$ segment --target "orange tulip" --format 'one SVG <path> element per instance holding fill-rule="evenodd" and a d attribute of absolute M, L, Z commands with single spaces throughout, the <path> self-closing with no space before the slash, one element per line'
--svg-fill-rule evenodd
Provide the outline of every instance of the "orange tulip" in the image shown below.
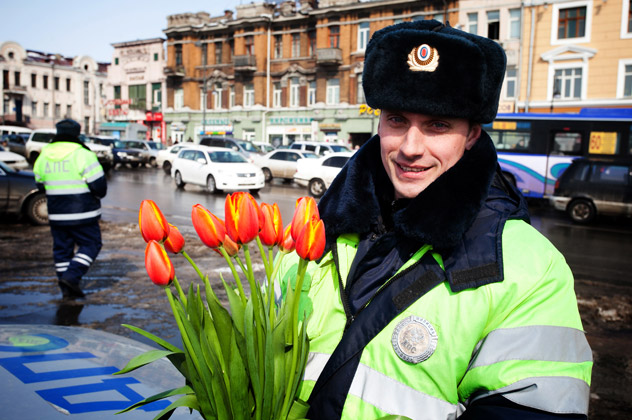
<path fill-rule="evenodd" d="M 292 224 L 287 224 L 289 225 L 285 228 L 282 241 L 279 244 L 280 250 L 283 252 L 290 252 L 294 250 L 296 245 L 294 240 L 291 235 L 291 230 Z"/>
<path fill-rule="evenodd" d="M 142 237 L 147 243 L 151 240 L 155 240 L 161 243 L 169 236 L 169 225 L 166 220 L 166 219 L 154 201 L 150 200 L 143 200 L 141 203 L 139 213 L 139 225 Z"/>
<path fill-rule="evenodd" d="M 165 249 L 169 252 L 176 254 L 180 253 L 183 249 L 185 244 L 184 238 L 177 227 L 169 224 L 170 228 L 168 238 L 165 240 L 164 245 Z"/>
<path fill-rule="evenodd" d="M 192 209 L 192 222 L 197 233 L 203 243 L 210 248 L 216 248 L 223 244 L 226 233 L 224 223 L 218 218 L 200 204 L 195 204 Z"/>
<path fill-rule="evenodd" d="M 301 232 L 299 237 L 296 241 L 296 252 L 303 259 L 311 261 L 316 260 L 322 256 L 325 246 L 326 239 L 325 238 L 325 230 L 323 221 L 318 219 L 310 219 Z"/>
<path fill-rule="evenodd" d="M 148 275 L 154 284 L 164 287 L 169 285 L 173 280 L 175 276 L 175 272 L 174 267 L 169 258 L 166 252 L 160 244 L 154 240 L 150 240 L 147 245 L 145 253 L 145 264 Z"/>
<path fill-rule="evenodd" d="M 243 192 L 236 192 L 227 196 L 225 203 L 225 219 L 226 231 L 229 237 L 238 244 L 242 244 L 247 243 L 255 239 L 259 232 L 261 220 L 261 211 L 254 198 L 249 193 Z"/>
<path fill-rule="evenodd" d="M 300 197 L 297 201 L 292 223 L 291 235 L 296 242 L 302 230 L 310 220 L 314 219 L 318 220 L 320 219 L 318 209 L 315 200 L 311 197 Z"/>
<path fill-rule="evenodd" d="M 236 255 L 239 251 L 241 247 L 240 245 L 236 243 L 227 235 L 226 234 L 225 239 L 223 245 L 225 250 L 230 257 L 232 257 Z"/>
<path fill-rule="evenodd" d="M 279 243 L 283 240 L 283 226 L 281 214 L 277 204 L 270 205 L 266 203 L 261 203 L 261 212 L 263 216 L 263 222 L 261 225 L 261 230 L 259 234 L 259 237 L 264 245 L 273 246 Z"/>

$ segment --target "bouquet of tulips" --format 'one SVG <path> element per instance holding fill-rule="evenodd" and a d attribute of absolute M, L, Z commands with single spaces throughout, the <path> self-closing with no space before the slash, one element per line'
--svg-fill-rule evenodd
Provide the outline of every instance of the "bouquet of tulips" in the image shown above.
<path fill-rule="evenodd" d="M 222 306 L 208 279 L 184 250 L 184 239 L 176 227 L 169 224 L 156 204 L 150 200 L 144 200 L 140 206 L 139 223 L 142 236 L 146 242 L 145 263 L 150 279 L 157 285 L 164 287 L 182 338 L 181 349 L 150 333 L 131 325 L 127 327 L 152 340 L 165 350 L 151 350 L 134 358 L 118 373 L 129 372 L 165 356 L 185 377 L 185 386 L 157 394 L 128 407 L 124 412 L 164 398 L 181 396 L 155 417 L 168 418 L 177 407 L 185 407 L 197 411 L 206 419 L 304 419 L 308 405 L 296 397 L 306 364 L 308 349 L 305 318 L 299 317 L 299 299 L 308 262 L 320 258 L 325 247 L 325 231 L 314 200 L 308 197 L 298 199 L 292 223 L 284 229 L 278 205 L 259 204 L 249 193 L 237 192 L 227 196 L 225 204 L 225 221 L 220 219 L 198 203 L 192 208 L 192 224 L 202 242 L 222 255 L 230 268 L 235 283 L 229 283 L 219 274 L 228 299 L 228 308 Z M 274 281 L 282 256 L 295 250 L 301 258 L 295 283 L 289 281 L 283 299 L 276 299 Z M 186 293 L 181 287 L 167 252 L 181 255 L 191 263 L 204 285 L 204 293 L 193 283 Z M 265 283 L 255 277 L 249 247 L 254 243 L 258 246 L 266 274 Z M 249 284 L 250 297 L 244 289 L 244 282 Z M 279 252 L 274 256 L 275 246 Z"/>

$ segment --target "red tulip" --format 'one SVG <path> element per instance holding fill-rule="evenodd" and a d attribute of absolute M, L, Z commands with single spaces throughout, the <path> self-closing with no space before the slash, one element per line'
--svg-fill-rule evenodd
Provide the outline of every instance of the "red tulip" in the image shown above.
<path fill-rule="evenodd" d="M 263 216 L 263 221 L 259 235 L 262 243 L 268 246 L 273 246 L 279 243 L 283 240 L 283 226 L 281 214 L 277 204 L 270 205 L 266 203 L 261 203 L 261 212 Z"/>
<path fill-rule="evenodd" d="M 326 239 L 325 238 L 325 230 L 323 221 L 318 219 L 311 219 L 305 226 L 296 242 L 296 252 L 303 259 L 311 261 L 316 260 L 322 256 L 325 246 Z"/>
<path fill-rule="evenodd" d="M 203 243 L 210 248 L 216 248 L 223 244 L 226 233 L 224 223 L 218 218 L 200 204 L 195 204 L 192 209 L 192 222 L 197 233 Z"/>
<path fill-rule="evenodd" d="M 297 200 L 292 222 L 291 235 L 296 242 L 302 230 L 310 220 L 314 219 L 318 220 L 320 219 L 318 209 L 315 200 L 311 197 L 302 197 Z"/>
<path fill-rule="evenodd" d="M 169 224 L 170 228 L 168 238 L 165 240 L 164 245 L 165 249 L 169 252 L 176 254 L 180 253 L 183 249 L 185 244 L 184 238 L 177 227 Z"/>
<path fill-rule="evenodd" d="M 234 241 L 239 244 L 247 243 L 255 239 L 259 232 L 262 217 L 261 212 L 254 198 L 249 193 L 243 192 L 236 192 L 231 195 L 228 195 L 225 202 L 225 223 L 228 236 Z"/>
<path fill-rule="evenodd" d="M 151 240 L 155 240 L 161 243 L 169 236 L 169 225 L 166 220 L 166 219 L 154 201 L 150 200 L 143 200 L 141 203 L 139 213 L 139 225 L 142 237 L 147 243 Z"/>
<path fill-rule="evenodd" d="M 154 284 L 164 287 L 169 285 L 173 280 L 175 276 L 175 272 L 174 267 L 169 258 L 166 252 L 160 244 L 154 240 L 150 240 L 147 245 L 145 253 L 145 264 L 148 275 Z"/>
<path fill-rule="evenodd" d="M 292 225 L 290 224 L 285 228 L 282 241 L 279 244 L 280 250 L 283 252 L 290 252 L 294 250 L 296 245 L 294 240 L 291 235 L 291 229 Z"/>

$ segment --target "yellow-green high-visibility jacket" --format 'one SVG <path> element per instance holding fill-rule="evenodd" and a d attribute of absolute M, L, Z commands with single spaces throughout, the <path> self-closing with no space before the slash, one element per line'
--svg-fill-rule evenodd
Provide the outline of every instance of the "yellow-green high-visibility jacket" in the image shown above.
<path fill-rule="evenodd" d="M 107 190 L 107 184 L 104 172 L 95 153 L 78 143 L 61 141 L 57 141 L 45 146 L 34 165 L 33 171 L 38 184 L 43 184 L 46 191 L 49 219 L 50 225 L 75 225 L 93 222 L 99 219 L 101 214 L 100 198 L 105 197 Z"/>

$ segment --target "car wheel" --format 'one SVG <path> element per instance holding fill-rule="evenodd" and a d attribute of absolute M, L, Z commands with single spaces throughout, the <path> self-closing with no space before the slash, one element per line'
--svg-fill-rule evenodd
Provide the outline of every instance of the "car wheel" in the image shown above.
<path fill-rule="evenodd" d="M 132 168 L 136 168 L 139 167 L 139 163 L 137 162 L 131 162 L 130 165 Z"/>
<path fill-rule="evenodd" d="M 264 175 L 265 182 L 269 182 L 272 181 L 273 177 L 271 171 L 267 168 L 262 168 L 262 171 Z"/>
<path fill-rule="evenodd" d="M 206 182 L 207 190 L 212 194 L 218 192 L 215 179 L 214 178 L 211 174 L 207 178 Z"/>
<path fill-rule="evenodd" d="M 596 214 L 596 210 L 593 204 L 589 200 L 581 199 L 577 199 L 570 203 L 567 210 L 569 215 L 574 222 L 579 223 L 589 223 L 595 218 Z"/>
<path fill-rule="evenodd" d="M 260 189 L 256 188 L 258 189 L 250 189 L 249 192 L 253 195 L 258 195 L 260 191 Z"/>
<path fill-rule="evenodd" d="M 325 183 L 320 179 L 316 178 L 317 179 L 312 179 L 309 183 L 308 187 L 308 191 L 312 196 L 316 197 L 320 197 L 325 193 L 326 189 Z"/>
<path fill-rule="evenodd" d="M 154 167 L 156 167 L 156 160 L 153 156 L 152 158 L 150 158 L 149 162 L 149 166 L 153 168 Z"/>
<path fill-rule="evenodd" d="M 169 161 L 165 161 L 163 164 L 163 169 L 166 174 L 170 175 L 171 171 L 171 166 L 172 166 L 170 162 Z"/>
<path fill-rule="evenodd" d="M 178 188 L 184 188 L 185 184 L 182 179 L 181 173 L 178 171 L 176 171 L 174 175 L 174 180 L 177 187 Z"/>
<path fill-rule="evenodd" d="M 39 153 L 37 152 L 31 152 L 29 156 L 28 161 L 31 165 L 33 165 L 37 159 L 39 155 Z"/>
<path fill-rule="evenodd" d="M 47 201 L 45 193 L 37 193 L 30 198 L 26 204 L 25 209 L 25 214 L 28 219 L 32 223 L 36 225 L 43 225 L 48 224 L 48 220 Z"/>

